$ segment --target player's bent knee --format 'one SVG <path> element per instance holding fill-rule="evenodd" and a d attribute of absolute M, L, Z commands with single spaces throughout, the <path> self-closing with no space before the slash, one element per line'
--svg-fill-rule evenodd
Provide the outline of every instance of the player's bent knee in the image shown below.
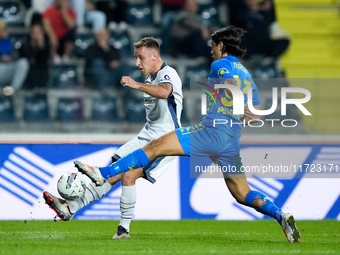
<path fill-rule="evenodd" d="M 124 172 L 126 173 L 122 173 L 122 175 L 121 182 L 122 186 L 129 186 L 134 185 L 136 179 L 135 179 L 133 175 L 128 172 Z"/>
<path fill-rule="evenodd" d="M 122 186 L 130 186 L 134 185 L 136 180 L 141 177 L 142 177 L 144 173 L 142 168 L 138 169 L 135 169 L 137 170 L 125 172 L 121 174 L 121 182 Z"/>

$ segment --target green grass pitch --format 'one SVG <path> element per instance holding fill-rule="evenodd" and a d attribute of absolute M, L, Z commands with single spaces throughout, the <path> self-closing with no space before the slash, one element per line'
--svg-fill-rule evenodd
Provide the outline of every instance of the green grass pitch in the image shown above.
<path fill-rule="evenodd" d="M 15 254 L 81 254 L 85 255 L 104 254 L 340 254 L 340 222 L 333 220 L 311 221 L 298 221 L 297 225 L 302 236 L 301 243 L 288 243 L 279 225 L 273 220 L 241 221 L 188 220 L 176 221 L 133 221 L 131 225 L 131 239 L 117 240 L 111 239 L 118 225 L 118 221 L 92 221 L 72 220 L 68 222 L 40 221 L 30 220 L 32 221 L 0 221 L 0 254 L 10 255 Z"/>

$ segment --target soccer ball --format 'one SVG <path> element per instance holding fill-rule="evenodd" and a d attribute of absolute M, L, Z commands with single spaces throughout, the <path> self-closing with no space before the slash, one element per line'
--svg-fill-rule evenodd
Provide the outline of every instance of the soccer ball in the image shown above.
<path fill-rule="evenodd" d="M 86 189 L 86 185 L 85 182 L 81 176 L 80 173 L 66 173 L 61 176 L 58 181 L 57 185 L 57 189 L 61 197 L 62 197 L 67 200 L 74 200 L 78 198 L 82 198 L 84 195 Z"/>

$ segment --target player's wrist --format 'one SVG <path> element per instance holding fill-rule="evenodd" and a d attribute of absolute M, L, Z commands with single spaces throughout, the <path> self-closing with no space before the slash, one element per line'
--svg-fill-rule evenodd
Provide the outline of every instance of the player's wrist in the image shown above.
<path fill-rule="evenodd" d="M 148 85 L 143 83 L 137 82 L 135 82 L 136 86 L 135 84 L 136 89 L 140 90 L 144 92 L 146 92 L 145 89 L 145 85 Z"/>

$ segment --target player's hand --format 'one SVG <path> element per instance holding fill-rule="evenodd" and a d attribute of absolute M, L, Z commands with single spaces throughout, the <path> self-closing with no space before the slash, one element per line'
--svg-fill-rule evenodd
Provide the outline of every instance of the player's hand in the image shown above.
<path fill-rule="evenodd" d="M 57 48 L 59 44 L 58 38 L 54 35 L 51 35 L 49 39 L 50 39 L 50 43 L 53 47 Z"/>
<path fill-rule="evenodd" d="M 259 119 L 259 116 L 251 112 L 247 104 L 246 106 L 245 104 L 244 109 L 244 114 L 242 118 L 242 120 L 245 119 L 247 121 L 255 119 Z"/>
<path fill-rule="evenodd" d="M 125 87 L 125 86 L 135 89 L 139 89 L 139 87 L 138 82 L 137 82 L 134 80 L 129 76 L 123 76 L 121 80 L 121 85 Z"/>
<path fill-rule="evenodd" d="M 59 7 L 61 12 L 67 12 L 68 6 L 68 1 L 67 0 L 63 0 L 58 3 L 60 4 Z"/>

